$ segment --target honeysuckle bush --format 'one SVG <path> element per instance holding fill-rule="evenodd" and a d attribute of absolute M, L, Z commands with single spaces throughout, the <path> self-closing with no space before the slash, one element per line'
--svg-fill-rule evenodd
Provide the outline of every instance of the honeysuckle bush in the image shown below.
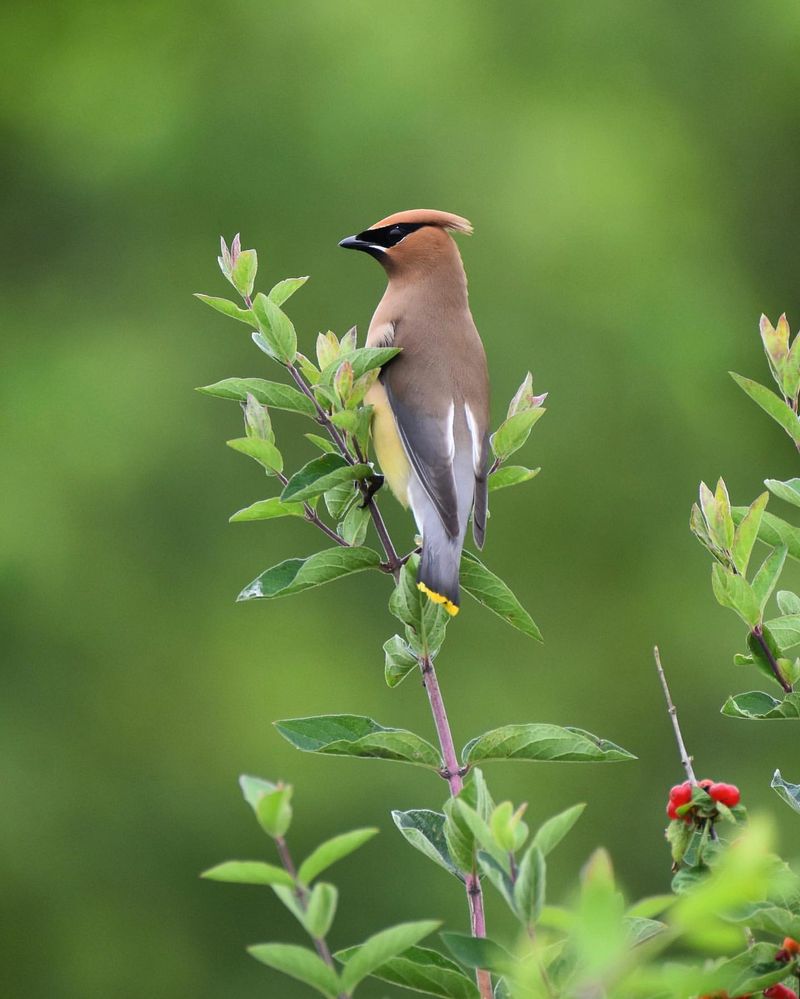
<path fill-rule="evenodd" d="M 242 302 L 199 294 L 201 301 L 249 328 L 254 342 L 282 378 L 229 377 L 199 391 L 241 404 L 245 431 L 227 444 L 257 462 L 272 487 L 264 498 L 232 515 L 231 522 L 300 518 L 316 529 L 325 547 L 266 569 L 242 589 L 237 599 L 270 601 L 364 571 L 384 578 L 389 610 L 399 626 L 383 645 L 384 681 L 390 690 L 413 674 L 420 678 L 430 704 L 435 740 L 395 724 L 349 713 L 276 720 L 276 732 L 304 753 L 369 758 L 416 766 L 445 785 L 441 810 L 413 809 L 391 812 L 397 833 L 466 894 L 470 932 L 441 926 L 432 916 L 430 895 L 420 900 L 420 920 L 379 930 L 366 940 L 332 952 L 328 939 L 336 914 L 338 889 L 320 876 L 341 858 L 370 843 L 377 829 L 356 829 L 324 842 L 297 866 L 290 848 L 292 786 L 249 776 L 241 778 L 242 793 L 275 849 L 272 858 L 223 862 L 204 873 L 210 880 L 267 887 L 309 934 L 309 946 L 259 942 L 248 949 L 256 959 L 331 999 L 349 999 L 369 976 L 399 988 L 448 999 L 514 999 L 674 997 L 755 994 L 797 979 L 798 956 L 780 943 L 800 939 L 800 879 L 773 853 L 768 825 L 745 826 L 745 809 L 718 785 L 690 780 L 670 798 L 669 840 L 674 874 L 671 893 L 629 903 L 617 883 L 610 858 L 599 848 L 582 868 L 572 893 L 559 905 L 547 896 L 547 858 L 580 818 L 585 806 L 577 803 L 531 831 L 525 821 L 525 803 L 495 802 L 483 766 L 499 761 L 614 763 L 636 759 L 626 748 L 581 729 L 525 719 L 476 735 L 456 751 L 437 674 L 449 627 L 458 627 L 442 607 L 428 600 L 415 585 L 420 540 L 410 534 L 401 547 L 390 537 L 379 508 L 380 474 L 370 459 L 370 409 L 364 397 L 398 349 L 359 347 L 355 328 L 340 337 L 329 331 L 317 335 L 313 355 L 299 351 L 300 340 L 284 306 L 307 278 L 286 278 L 256 293 L 257 251 L 242 248 L 238 235 L 229 248 L 223 240 L 218 264 Z M 510 463 L 544 413 L 545 394 L 536 394 L 528 373 L 491 438 L 490 491 L 518 486 L 532 479 L 540 469 Z M 742 579 L 758 530 L 758 505 L 736 532 L 723 487 L 699 514 L 713 554 L 725 571 Z M 506 583 L 471 552 L 463 552 L 461 587 L 475 602 L 536 642 L 543 641 L 537 625 Z M 311 427 L 304 435 L 321 453 L 299 469 L 287 469 L 269 414 L 274 409 L 288 410 Z M 486 928 L 483 891 L 495 891 L 514 917 L 518 933 L 499 941 Z M 761 597 L 769 585 L 753 582 L 758 615 L 748 606 L 750 633 L 765 638 Z M 728 826 L 732 848 L 720 833 Z"/>
<path fill-rule="evenodd" d="M 800 528 L 765 508 L 773 497 L 789 507 L 800 507 L 800 477 L 787 480 L 765 479 L 766 489 L 748 507 L 732 507 L 725 481 L 720 479 L 714 491 L 701 482 L 699 502 L 692 505 L 690 529 L 713 557 L 712 588 L 718 603 L 734 611 L 747 628 L 745 651 L 735 656 L 735 665 L 755 669 L 768 684 L 768 690 L 751 690 L 728 697 L 721 710 L 725 716 L 753 721 L 800 720 L 800 659 L 796 653 L 800 643 L 800 595 L 777 587 L 788 558 L 800 561 Z M 788 434 L 796 451 L 800 451 L 800 337 L 791 338 L 788 320 L 783 314 L 775 326 L 763 315 L 759 325 L 762 343 L 777 393 L 759 383 L 732 372 L 732 377 L 745 393 Z M 800 813 L 800 785 L 787 782 L 776 769 L 771 784 L 788 805 Z M 757 542 L 766 553 L 755 571 L 751 569 Z"/>

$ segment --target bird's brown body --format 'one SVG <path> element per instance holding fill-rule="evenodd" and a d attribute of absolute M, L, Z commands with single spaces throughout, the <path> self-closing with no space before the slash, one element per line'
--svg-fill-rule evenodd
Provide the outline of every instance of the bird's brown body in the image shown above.
<path fill-rule="evenodd" d="M 393 214 L 342 245 L 366 250 L 381 260 L 390 281 L 375 312 L 368 331 L 367 346 L 399 346 L 402 352 L 385 366 L 366 400 L 374 406 L 373 439 L 377 459 L 397 500 L 411 508 L 424 540 L 419 576 L 419 587 L 453 614 L 459 609 L 458 570 L 470 512 L 476 543 L 483 544 L 487 507 L 489 387 L 485 353 L 469 309 L 466 277 L 458 249 L 447 230 L 472 231 L 467 220 L 445 213 L 422 210 Z"/>

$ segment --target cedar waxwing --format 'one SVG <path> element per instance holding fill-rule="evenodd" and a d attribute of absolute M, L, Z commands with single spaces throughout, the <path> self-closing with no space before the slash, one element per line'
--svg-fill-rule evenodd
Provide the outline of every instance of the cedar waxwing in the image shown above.
<path fill-rule="evenodd" d="M 466 276 L 458 249 L 448 231 L 473 232 L 470 222 L 458 216 L 434 210 L 412 210 L 391 215 L 362 232 L 341 241 L 340 246 L 364 251 L 375 257 L 386 270 L 389 284 L 372 318 L 366 342 L 369 347 L 396 346 L 403 350 L 384 366 L 365 400 L 374 407 L 372 431 L 377 460 L 392 491 L 404 507 L 410 506 L 423 542 L 417 586 L 454 616 L 459 609 L 459 566 L 470 512 L 473 516 L 473 537 L 479 548 L 483 546 L 487 514 L 489 438 L 489 382 L 485 353 L 469 308 Z"/>

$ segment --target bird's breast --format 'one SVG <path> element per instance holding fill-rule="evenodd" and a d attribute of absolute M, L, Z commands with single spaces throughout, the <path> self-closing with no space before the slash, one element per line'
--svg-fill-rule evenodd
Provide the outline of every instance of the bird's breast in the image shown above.
<path fill-rule="evenodd" d="M 372 427 L 373 444 L 378 462 L 393 494 L 404 507 L 409 507 L 408 486 L 411 467 L 402 444 L 384 386 L 378 381 L 370 389 L 365 398 L 366 403 L 373 406 Z"/>

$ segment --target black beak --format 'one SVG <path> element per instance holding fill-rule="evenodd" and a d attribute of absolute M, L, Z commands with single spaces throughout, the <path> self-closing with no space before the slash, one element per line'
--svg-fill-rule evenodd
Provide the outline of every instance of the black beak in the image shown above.
<path fill-rule="evenodd" d="M 338 245 L 343 248 L 350 249 L 366 249 L 370 244 L 366 241 L 360 239 L 355 235 L 349 236 L 341 240 Z"/>

